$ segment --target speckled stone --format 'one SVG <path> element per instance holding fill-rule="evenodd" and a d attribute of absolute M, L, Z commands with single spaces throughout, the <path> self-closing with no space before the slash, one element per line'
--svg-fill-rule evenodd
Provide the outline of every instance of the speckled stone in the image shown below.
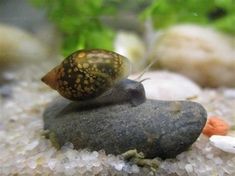
<path fill-rule="evenodd" d="M 169 158 L 174 157 L 178 154 L 188 149 L 191 145 L 199 136 L 205 124 L 207 114 L 204 108 L 198 103 L 186 101 L 168 101 L 148 100 L 138 106 L 134 106 L 129 103 L 117 104 L 89 108 L 62 98 L 58 98 L 48 106 L 44 113 L 44 128 L 52 132 L 60 147 L 67 142 L 72 142 L 76 150 L 86 148 L 97 151 L 103 149 L 108 153 L 115 154 L 120 154 L 131 149 L 136 149 L 143 152 L 147 158 L 159 157 L 164 158 Z"/>

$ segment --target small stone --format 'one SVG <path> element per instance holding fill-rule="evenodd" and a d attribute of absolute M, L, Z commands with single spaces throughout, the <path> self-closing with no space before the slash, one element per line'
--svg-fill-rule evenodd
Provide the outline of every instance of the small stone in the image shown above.
<path fill-rule="evenodd" d="M 93 151 L 92 154 L 96 159 L 99 155 L 100 154 L 96 151 Z"/>
<path fill-rule="evenodd" d="M 34 140 L 34 141 L 27 145 L 25 149 L 26 150 L 31 150 L 35 148 L 39 143 L 39 141 L 38 140 Z"/>
<path fill-rule="evenodd" d="M 81 168 L 85 167 L 85 163 L 83 161 L 79 161 L 77 165 L 78 165 L 79 168 Z"/>
<path fill-rule="evenodd" d="M 28 165 L 31 169 L 35 169 L 37 165 L 36 160 L 35 159 L 31 159 L 28 161 Z"/>
<path fill-rule="evenodd" d="M 223 161 L 221 158 L 217 157 L 215 159 L 214 157 L 215 164 L 220 165 L 224 162 Z"/>
<path fill-rule="evenodd" d="M 224 88 L 223 93 L 226 98 L 235 99 L 235 89 L 225 89 Z"/>
<path fill-rule="evenodd" d="M 124 168 L 125 164 L 124 162 L 120 160 L 120 161 L 113 164 L 114 168 L 119 171 L 120 171 Z"/>
<path fill-rule="evenodd" d="M 211 138 L 210 136 L 210 141 L 212 145 L 226 152 L 232 153 L 235 154 L 235 137 L 226 136 L 214 135 Z"/>
<path fill-rule="evenodd" d="M 185 167 L 185 169 L 187 172 L 189 174 L 193 172 L 193 168 L 191 164 L 186 164 Z"/>
<path fill-rule="evenodd" d="M 56 159 L 51 159 L 48 161 L 48 165 L 51 170 L 53 170 L 55 168 L 57 161 Z"/>
<path fill-rule="evenodd" d="M 135 164 L 131 166 L 131 173 L 139 173 L 140 169 L 137 165 L 135 165 Z"/>

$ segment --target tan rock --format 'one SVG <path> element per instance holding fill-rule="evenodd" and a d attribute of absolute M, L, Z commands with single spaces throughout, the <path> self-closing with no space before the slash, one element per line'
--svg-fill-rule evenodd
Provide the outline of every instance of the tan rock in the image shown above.
<path fill-rule="evenodd" d="M 209 28 L 202 27 L 193 25 L 178 25 L 180 26 L 175 26 L 164 32 L 158 40 L 156 41 L 154 50 L 152 54 L 152 59 L 157 59 L 155 64 L 155 68 L 161 68 L 181 73 L 187 76 L 198 83 L 203 86 L 216 87 L 222 86 L 235 87 L 235 47 L 234 43 L 235 39 L 228 36 L 223 35 Z"/>
<path fill-rule="evenodd" d="M 48 59 L 49 55 L 50 55 L 48 47 L 44 47 L 43 43 L 42 43 L 31 34 L 18 28 L 11 26 L 0 24 L 0 65 L 1 67 L 5 67 L 6 65 L 17 64 L 23 62 L 36 61 L 44 59 Z"/>

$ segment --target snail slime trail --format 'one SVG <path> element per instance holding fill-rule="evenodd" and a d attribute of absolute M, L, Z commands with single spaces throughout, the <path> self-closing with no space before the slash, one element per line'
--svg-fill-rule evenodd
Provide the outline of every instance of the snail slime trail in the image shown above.
<path fill-rule="evenodd" d="M 130 65 L 129 60 L 125 57 L 121 55 L 114 52 L 101 49 L 92 49 L 88 50 L 84 49 L 85 50 L 79 50 L 66 57 L 64 61 L 59 65 L 54 68 L 43 77 L 42 81 L 49 86 L 57 91 L 59 94 L 68 99 L 76 101 L 80 101 L 92 99 L 97 97 L 109 90 L 115 85 L 119 83 L 123 79 L 127 78 L 130 72 Z"/>

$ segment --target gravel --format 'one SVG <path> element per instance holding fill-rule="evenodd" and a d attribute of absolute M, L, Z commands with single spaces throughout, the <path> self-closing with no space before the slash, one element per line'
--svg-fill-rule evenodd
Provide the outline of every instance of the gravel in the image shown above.
<path fill-rule="evenodd" d="M 0 97 L 0 109 L 1 113 L 0 120 L 0 175 L 12 175 L 16 174 L 21 175 L 111 175 L 126 175 L 130 174 L 135 175 L 149 175 L 170 176 L 174 175 L 187 176 L 198 176 L 219 175 L 217 176 L 235 175 L 235 155 L 221 151 L 210 144 L 208 138 L 202 135 L 198 139 L 189 150 L 180 154 L 174 159 L 160 160 L 159 169 L 154 174 L 151 169 L 138 167 L 137 165 L 123 161 L 119 156 L 110 155 L 106 155 L 104 151 L 73 150 L 73 145 L 67 142 L 58 152 L 44 136 L 42 114 L 46 106 L 57 94 L 38 81 L 40 77 L 51 64 L 44 64 L 41 66 L 27 66 L 27 69 L 23 69 L 13 72 L 16 81 L 10 85 L 12 94 L 11 97 Z M 204 89 L 200 95 L 195 101 L 202 103 L 207 110 L 209 115 L 219 115 L 231 125 L 235 125 L 235 89 L 230 89 L 206 90 Z M 234 132 L 230 130 L 230 136 L 235 136 Z"/>

